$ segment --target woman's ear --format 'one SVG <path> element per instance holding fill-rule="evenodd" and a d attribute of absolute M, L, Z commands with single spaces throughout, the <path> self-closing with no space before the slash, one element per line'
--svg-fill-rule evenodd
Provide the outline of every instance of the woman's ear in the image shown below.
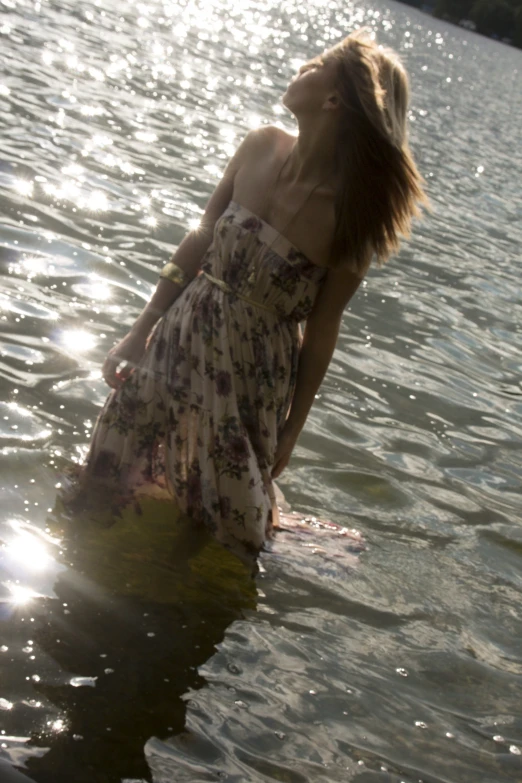
<path fill-rule="evenodd" d="M 338 95 L 333 93 L 327 97 L 322 107 L 326 110 L 338 110 L 340 103 Z"/>

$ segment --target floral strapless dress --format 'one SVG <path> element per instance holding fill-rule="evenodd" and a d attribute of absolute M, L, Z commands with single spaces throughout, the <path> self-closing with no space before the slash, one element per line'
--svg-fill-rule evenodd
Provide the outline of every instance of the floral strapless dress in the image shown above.
<path fill-rule="evenodd" d="M 145 356 L 125 383 L 109 395 L 96 423 L 90 449 L 79 476 L 76 497 L 92 498 L 97 486 L 113 487 L 120 506 L 130 501 L 136 493 L 147 493 L 147 488 L 164 491 L 187 516 L 211 530 L 218 540 L 241 556 L 257 553 L 279 518 L 271 472 L 280 431 L 286 419 L 294 393 L 301 340 L 300 322 L 308 317 L 326 272 L 308 259 L 273 227 L 233 200 L 216 223 L 212 244 L 203 258 L 200 274 L 187 286 L 158 323 L 150 339 Z"/>

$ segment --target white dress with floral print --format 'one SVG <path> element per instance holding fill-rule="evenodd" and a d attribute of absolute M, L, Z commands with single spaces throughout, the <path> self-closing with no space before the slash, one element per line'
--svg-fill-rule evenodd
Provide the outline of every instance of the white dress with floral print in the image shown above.
<path fill-rule="evenodd" d="M 77 498 L 96 481 L 118 487 L 114 495 L 122 505 L 152 484 L 166 491 L 180 509 L 196 522 L 205 524 L 222 543 L 241 554 L 257 552 L 262 547 L 272 524 L 278 524 L 278 512 L 271 472 L 280 431 L 286 419 L 294 392 L 301 336 L 299 324 L 309 314 L 326 271 L 311 262 L 271 226 L 233 200 L 216 223 L 213 241 L 202 261 L 201 273 L 185 288 L 156 326 L 140 365 L 120 388 L 111 392 L 98 418 L 86 463 L 82 468 Z M 215 282 L 225 282 L 227 290 Z"/>

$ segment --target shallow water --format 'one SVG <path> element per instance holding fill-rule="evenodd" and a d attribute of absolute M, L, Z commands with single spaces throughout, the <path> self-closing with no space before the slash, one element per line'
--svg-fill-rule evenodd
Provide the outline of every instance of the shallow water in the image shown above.
<path fill-rule="evenodd" d="M 0 198 L 3 216 L 0 232 L 0 511 L 2 618 L 0 629 L 0 780 L 10 761 L 35 781 L 81 782 L 157 781 L 325 781 L 461 783 L 522 781 L 521 593 L 522 299 L 520 284 L 522 53 L 391 2 L 220 2 L 0 2 Z M 60 515 L 54 510 L 59 470 L 82 454 L 106 390 L 98 372 L 105 353 L 138 313 L 170 251 L 198 217 L 224 165 L 246 129 L 265 121 L 292 124 L 278 100 L 297 63 L 364 22 L 403 54 L 412 77 L 412 143 L 435 209 L 386 269 L 373 269 L 345 315 L 337 351 L 281 487 L 292 507 L 363 531 L 368 547 L 358 558 L 318 552 L 288 535 L 264 561 L 256 586 L 215 546 L 189 540 L 164 507 L 152 506 L 109 529 L 89 528 L 62 536 Z"/>

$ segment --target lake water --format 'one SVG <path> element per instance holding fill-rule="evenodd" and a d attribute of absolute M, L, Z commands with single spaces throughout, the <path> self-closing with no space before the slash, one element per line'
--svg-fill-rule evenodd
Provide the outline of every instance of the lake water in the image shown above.
<path fill-rule="evenodd" d="M 153 781 L 356 781 L 360 783 L 504 783 L 522 780 L 522 492 L 522 302 L 519 253 L 522 240 L 522 53 L 392 2 L 237 0 L 90 2 L 3 0 L 0 4 L 0 200 L 3 214 L 0 230 L 0 597 L 0 779 L 8 781 L 10 763 L 42 783 L 112 783 Z M 306 542 L 280 541 L 254 586 L 216 546 L 207 546 L 187 564 L 191 547 L 165 509 L 152 506 L 107 529 L 87 529 L 62 540 L 55 488 L 62 467 L 82 454 L 106 390 L 98 371 L 107 350 L 135 319 L 170 252 L 198 217 L 228 158 L 247 129 L 266 121 L 293 124 L 278 101 L 297 64 L 364 22 L 403 54 L 412 78 L 411 142 L 435 209 L 384 270 L 373 269 L 346 313 L 336 353 L 280 488 L 294 509 L 361 530 L 368 546 L 360 555 L 315 552 Z"/>

